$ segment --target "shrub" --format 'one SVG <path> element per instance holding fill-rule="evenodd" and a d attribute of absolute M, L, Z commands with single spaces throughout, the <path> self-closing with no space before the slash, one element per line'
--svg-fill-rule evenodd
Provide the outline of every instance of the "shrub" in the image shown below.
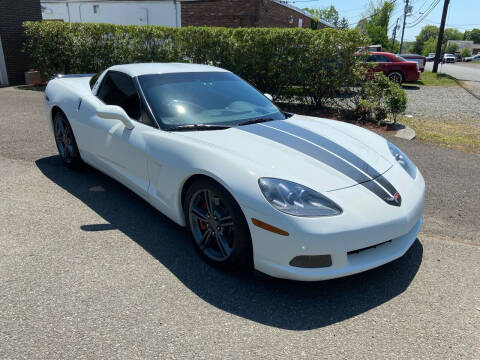
<path fill-rule="evenodd" d="M 463 58 L 472 56 L 471 51 L 469 48 L 466 48 L 462 49 L 461 53 L 461 57 Z"/>
<path fill-rule="evenodd" d="M 123 25 L 43 21 L 24 23 L 26 38 L 24 49 L 31 57 L 34 65 L 46 78 L 58 73 L 88 73 L 97 72 L 115 64 L 139 62 L 191 62 L 215 65 L 232 71 L 256 86 L 260 91 L 272 94 L 275 99 L 287 88 L 295 86 L 303 98 L 319 106 L 346 87 L 352 86 L 354 79 L 352 70 L 355 64 L 354 54 L 357 47 L 365 45 L 365 39 L 354 30 L 323 29 L 315 31 L 310 29 L 242 28 L 195 27 L 175 28 L 156 26 L 127 26 Z"/>
<path fill-rule="evenodd" d="M 407 98 L 405 91 L 397 84 L 392 82 L 382 73 L 375 73 L 374 79 L 365 79 L 355 91 L 354 97 L 355 103 L 354 112 L 358 120 L 365 121 L 373 121 L 380 123 L 390 115 L 395 124 L 398 115 L 406 110 Z"/>

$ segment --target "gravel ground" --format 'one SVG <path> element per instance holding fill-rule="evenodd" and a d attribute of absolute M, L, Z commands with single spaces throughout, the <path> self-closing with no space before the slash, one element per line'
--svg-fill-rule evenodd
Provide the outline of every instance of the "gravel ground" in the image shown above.
<path fill-rule="evenodd" d="M 408 97 L 408 105 L 405 114 L 409 114 L 418 117 L 425 117 L 432 120 L 449 121 L 459 121 L 476 122 L 480 127 L 480 101 L 459 86 L 442 87 L 438 86 L 406 86 L 404 86 Z"/>

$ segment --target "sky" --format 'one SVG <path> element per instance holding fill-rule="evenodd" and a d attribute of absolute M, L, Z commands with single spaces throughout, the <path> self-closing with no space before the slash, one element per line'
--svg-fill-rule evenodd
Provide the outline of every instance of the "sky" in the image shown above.
<path fill-rule="evenodd" d="M 469 30 L 473 28 L 480 28 L 480 0 L 450 0 L 447 17 L 446 27 L 452 27 L 457 28 L 461 31 Z M 322 8 L 334 5 L 341 17 L 346 17 L 350 24 L 355 24 L 365 13 L 369 0 L 288 0 L 291 4 L 301 8 Z M 408 24 L 414 24 L 414 21 L 422 17 L 419 13 L 424 11 L 429 8 L 430 4 L 438 2 L 435 0 L 410 0 L 409 4 L 413 6 L 413 14 L 407 17 L 407 25 L 405 29 L 404 41 L 414 41 L 422 27 L 429 24 L 439 26 L 442 14 L 444 0 L 439 0 L 438 4 L 420 24 L 408 28 Z M 395 8 L 392 15 L 391 22 L 395 22 L 398 16 L 402 15 L 399 24 L 403 23 L 403 12 L 405 0 L 396 0 Z M 390 30 L 389 37 L 393 36 Z M 401 30 L 396 34 L 402 34 Z M 400 39 L 399 35 L 396 37 Z"/>

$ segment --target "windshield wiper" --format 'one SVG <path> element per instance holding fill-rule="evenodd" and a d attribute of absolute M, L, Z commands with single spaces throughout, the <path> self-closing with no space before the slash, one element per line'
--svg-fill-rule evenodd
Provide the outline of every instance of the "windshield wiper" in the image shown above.
<path fill-rule="evenodd" d="M 241 122 L 237 125 L 240 126 L 252 124 L 267 122 L 275 120 L 276 119 L 270 118 L 259 118 L 255 119 L 249 120 L 242 122 Z"/>
<path fill-rule="evenodd" d="M 180 125 L 171 127 L 166 130 L 169 131 L 183 131 L 202 130 L 221 130 L 230 128 L 231 126 L 226 125 L 204 124 L 183 124 L 185 125 Z"/>

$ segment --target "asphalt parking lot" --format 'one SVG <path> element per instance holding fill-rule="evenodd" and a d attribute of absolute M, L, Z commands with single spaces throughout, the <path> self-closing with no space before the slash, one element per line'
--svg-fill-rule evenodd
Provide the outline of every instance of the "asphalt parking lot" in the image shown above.
<path fill-rule="evenodd" d="M 257 275 L 223 273 L 208 266 L 197 255 L 185 232 L 124 187 L 91 168 L 75 171 L 65 169 L 56 154 L 56 149 L 44 118 L 41 92 L 3 88 L 0 92 L 0 286 L 0 358 L 239 358 L 317 358 L 480 359 L 480 237 L 479 232 L 480 156 L 417 143 L 393 140 L 409 154 L 424 174 L 428 188 L 423 231 L 405 256 L 380 268 L 342 279 L 313 283 L 283 281 Z"/>
<path fill-rule="evenodd" d="M 453 63 L 439 64 L 438 71 L 440 73 L 445 73 L 450 75 L 461 81 L 464 85 L 473 92 L 473 94 L 480 98 L 480 65 L 475 63 L 467 62 L 459 62 Z M 433 67 L 433 62 L 428 62 L 426 65 L 426 70 L 431 71 Z"/>

